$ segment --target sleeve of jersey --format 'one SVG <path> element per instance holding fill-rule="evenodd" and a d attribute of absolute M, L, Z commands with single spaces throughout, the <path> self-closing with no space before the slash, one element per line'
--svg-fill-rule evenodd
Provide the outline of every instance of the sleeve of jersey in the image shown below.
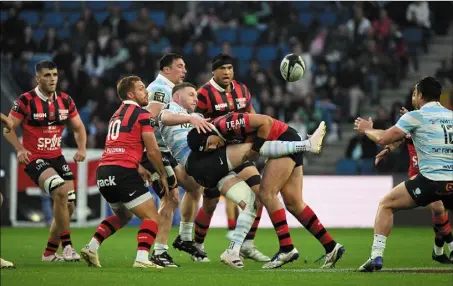
<path fill-rule="evenodd" d="M 409 134 L 421 124 L 420 112 L 416 111 L 411 111 L 411 112 L 404 114 L 398 121 L 395 125 L 396 127 L 400 129 L 407 134 Z"/>
<path fill-rule="evenodd" d="M 71 97 L 69 97 L 69 107 L 68 118 L 71 119 L 78 115 L 78 112 L 75 104 Z"/>
<path fill-rule="evenodd" d="M 171 98 L 171 92 L 167 91 L 163 88 L 153 86 L 148 89 L 149 95 L 149 101 L 152 102 L 158 102 L 164 104 L 168 104 Z"/>
<path fill-rule="evenodd" d="M 28 100 L 24 97 L 26 96 L 22 95 L 14 101 L 13 105 L 10 112 L 11 115 L 21 120 L 22 120 L 26 117 L 27 113 L 26 103 L 28 103 Z"/>
<path fill-rule="evenodd" d="M 155 126 L 154 119 L 149 112 L 143 112 L 139 115 L 138 120 L 138 122 L 141 128 L 141 133 L 152 132 L 154 132 L 154 128 L 153 127 Z"/>
<path fill-rule="evenodd" d="M 197 97 L 198 100 L 197 105 L 196 112 L 203 114 L 209 112 L 209 108 L 207 92 L 205 89 L 201 88 L 198 90 Z"/>
<path fill-rule="evenodd" d="M 245 86 L 246 100 L 246 112 L 251 112 L 252 108 L 251 95 L 247 87 L 245 85 L 244 88 Z"/>

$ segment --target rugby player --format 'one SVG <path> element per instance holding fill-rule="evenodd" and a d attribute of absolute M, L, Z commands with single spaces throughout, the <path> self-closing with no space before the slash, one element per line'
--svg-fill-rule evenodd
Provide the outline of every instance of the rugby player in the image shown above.
<path fill-rule="evenodd" d="M 75 162 L 83 162 L 86 156 L 86 142 L 87 138 L 85 128 L 78 114 L 75 103 L 68 94 L 56 90 L 58 79 L 58 70 L 56 64 L 51 61 L 40 61 L 35 67 L 37 86 L 36 88 L 21 95 L 14 103 L 9 115 L 13 125 L 10 131 L 4 130 L 4 136 L 13 146 L 17 152 L 18 163 L 25 165 L 25 172 L 40 189 L 51 196 L 53 200 L 53 218 L 50 228 L 50 234 L 45 251 L 42 256 L 42 261 L 79 261 L 80 257 L 73 248 L 70 235 L 70 218 L 74 210 L 75 193 L 74 188 L 74 176 L 62 154 L 61 145 L 62 133 L 68 122 L 72 129 L 78 149 L 73 158 Z M 20 124 L 23 134 L 23 144 L 18 139 L 15 130 Z M 62 256 L 55 254 L 61 241 L 63 251 Z"/>
<path fill-rule="evenodd" d="M 101 222 L 91 240 L 82 251 L 82 256 L 89 266 L 101 267 L 98 255 L 98 250 L 102 242 L 129 222 L 133 214 L 142 220 L 137 236 L 138 248 L 133 268 L 164 268 L 148 260 L 150 249 L 158 233 L 158 215 L 154 201 L 145 184 L 145 180 L 150 179 L 151 175 L 139 164 L 142 156 L 142 150 L 146 146 L 146 153 L 155 170 L 159 175 L 160 184 L 165 194 L 169 195 L 167 178 L 165 169 L 151 123 L 153 119 L 151 114 L 142 107 L 148 106 L 148 93 L 141 79 L 135 76 L 121 78 L 117 85 L 117 93 L 122 103 L 118 110 L 114 113 L 109 122 L 104 152 L 99 164 L 96 175 L 98 188 L 115 213 Z"/>
<path fill-rule="evenodd" d="M 264 265 L 263 268 L 275 268 L 280 267 L 289 262 L 296 260 L 299 256 L 297 249 L 293 246 L 286 220 L 286 213 L 277 197 L 278 191 L 281 193 L 288 211 L 294 215 L 307 230 L 320 241 L 326 252 L 323 268 L 334 267 L 336 262 L 340 259 L 346 249 L 340 244 L 335 242 L 320 222 L 318 218 L 302 198 L 302 154 L 298 153 L 287 157 L 270 159 L 266 163 L 259 192 L 260 199 L 267 208 L 279 239 L 280 249 L 270 262 Z M 251 137 L 254 143 L 250 153 L 246 156 L 251 160 L 256 159 L 265 142 L 274 140 L 285 141 L 301 141 L 304 151 L 320 153 L 321 145 L 311 144 L 312 139 L 302 141 L 296 131 L 284 123 L 265 115 L 241 113 L 231 113 L 213 120 L 215 131 L 206 134 L 198 133 L 193 130 L 189 133 L 188 139 L 189 145 L 194 152 L 199 151 L 210 152 L 224 146 L 226 142 L 244 142 Z M 315 133 L 314 138 L 321 137 L 321 142 L 325 132 L 325 126 L 323 122 Z"/>
<path fill-rule="evenodd" d="M 364 134 L 373 141 L 380 145 L 386 145 L 402 140 L 405 136 L 410 135 L 414 143 L 418 156 L 419 173 L 414 179 L 403 182 L 397 186 L 381 200 L 377 211 L 374 229 L 374 239 L 370 258 L 364 264 L 359 267 L 359 271 L 366 272 L 372 272 L 383 268 L 383 257 L 387 238 L 392 228 L 393 220 L 393 213 L 398 210 L 410 209 L 420 206 L 425 206 L 441 199 L 446 209 L 453 209 L 453 159 L 451 155 L 453 148 L 453 111 L 447 109 L 440 104 L 441 85 L 434 77 L 424 77 L 418 81 L 413 90 L 412 101 L 416 110 L 404 114 L 392 128 L 385 130 L 376 130 L 372 128 L 372 122 L 358 117 L 355 122 L 354 129 Z"/>

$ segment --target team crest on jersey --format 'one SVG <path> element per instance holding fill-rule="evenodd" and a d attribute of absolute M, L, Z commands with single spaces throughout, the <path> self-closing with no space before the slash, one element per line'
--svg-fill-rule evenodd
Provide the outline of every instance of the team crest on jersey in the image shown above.
<path fill-rule="evenodd" d="M 19 112 L 19 103 L 16 101 L 14 101 L 12 108 L 13 111 L 18 112 Z"/>
<path fill-rule="evenodd" d="M 228 104 L 229 108 L 234 108 L 234 102 L 230 97 L 228 100 Z"/>
<path fill-rule="evenodd" d="M 236 99 L 237 107 L 238 109 L 245 108 L 246 106 L 246 98 L 238 98 Z"/>
<path fill-rule="evenodd" d="M 159 92 L 157 91 L 155 92 L 154 93 L 153 100 L 156 101 L 163 103 L 164 103 L 165 95 L 163 92 Z"/>
<path fill-rule="evenodd" d="M 154 128 L 155 127 L 157 127 L 156 120 L 152 117 L 150 117 L 150 126 Z"/>
<path fill-rule="evenodd" d="M 68 109 L 59 109 L 59 119 L 62 120 L 66 120 L 68 117 Z"/>

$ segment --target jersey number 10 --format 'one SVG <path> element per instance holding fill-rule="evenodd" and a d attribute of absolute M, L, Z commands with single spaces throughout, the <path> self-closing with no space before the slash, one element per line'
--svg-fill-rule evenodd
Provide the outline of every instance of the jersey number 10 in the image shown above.
<path fill-rule="evenodd" d="M 108 127 L 107 140 L 116 140 L 119 136 L 120 129 L 121 125 L 121 121 L 120 119 L 116 119 L 116 120 L 110 122 Z"/>

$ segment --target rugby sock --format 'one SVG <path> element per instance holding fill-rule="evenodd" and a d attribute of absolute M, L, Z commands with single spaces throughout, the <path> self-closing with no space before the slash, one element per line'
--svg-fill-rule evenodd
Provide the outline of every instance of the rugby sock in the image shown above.
<path fill-rule="evenodd" d="M 434 246 L 433 250 L 436 255 L 442 255 L 444 252 L 444 247 L 443 249 L 444 242 L 443 238 L 436 233 Z"/>
<path fill-rule="evenodd" d="M 371 259 L 373 259 L 379 256 L 382 257 L 386 246 L 386 241 L 387 237 L 383 235 L 375 234 L 373 243 L 371 255 Z"/>
<path fill-rule="evenodd" d="M 259 152 L 260 156 L 272 158 L 278 158 L 286 156 L 291 154 L 303 152 L 310 151 L 311 147 L 309 140 L 305 140 L 303 141 L 268 141 L 264 143 Z"/>
<path fill-rule="evenodd" d="M 159 243 L 155 243 L 154 248 L 154 254 L 156 255 L 160 255 L 168 251 L 168 245 L 161 244 Z"/>
<path fill-rule="evenodd" d="M 447 243 L 449 247 L 450 253 L 453 249 L 453 236 L 451 232 L 451 228 L 447 213 L 446 215 L 438 216 L 434 216 L 433 214 L 432 218 L 434 225 L 434 229 L 436 236 L 435 243 L 435 249 L 436 255 L 440 255 L 443 253 L 443 242 Z M 441 250 L 438 248 L 436 252 L 436 247 L 437 247 L 442 247 L 442 252 L 441 254 L 437 254 Z"/>
<path fill-rule="evenodd" d="M 68 230 L 60 233 L 60 238 L 62 245 L 63 250 L 66 246 L 71 245 L 72 247 L 72 244 L 70 236 L 70 231 Z"/>
<path fill-rule="evenodd" d="M 192 231 L 194 223 L 190 222 L 180 222 L 179 234 L 181 238 L 181 240 L 186 241 L 192 241 Z"/>
<path fill-rule="evenodd" d="M 46 256 L 55 255 L 55 254 L 58 249 L 60 241 L 52 239 L 52 237 L 49 237 L 47 244 L 47 246 L 45 250 L 43 255 Z"/>
<path fill-rule="evenodd" d="M 237 221 L 237 224 L 234 230 L 231 241 L 230 246 L 230 248 L 235 254 L 239 255 L 240 248 L 243 243 L 245 238 L 251 227 L 254 221 L 256 215 L 255 214 L 248 211 L 240 211 Z"/>
<path fill-rule="evenodd" d="M 230 230 L 234 230 L 236 226 L 237 221 L 235 220 L 237 219 L 228 219 L 227 221 L 228 225 L 228 229 Z"/>
<path fill-rule="evenodd" d="M 336 243 L 321 223 L 311 208 L 307 205 L 298 216 L 295 216 L 301 224 L 321 243 L 325 249 L 326 253 L 330 253 L 335 247 Z"/>
<path fill-rule="evenodd" d="M 289 228 L 287 223 L 285 210 L 283 208 L 276 211 L 270 215 L 270 217 L 279 240 L 280 251 L 285 252 L 289 252 L 293 250 L 294 248 L 291 237 L 289 232 Z"/>
<path fill-rule="evenodd" d="M 257 210 L 257 216 L 256 216 L 251 228 L 247 235 L 245 239 L 248 240 L 253 240 L 255 237 L 256 232 L 259 224 L 260 222 L 261 217 L 263 209 L 263 205 L 261 205 Z"/>
<path fill-rule="evenodd" d="M 120 229 L 125 225 L 117 215 L 112 215 L 101 222 L 98 227 L 89 244 L 89 249 L 97 251 L 99 247 L 103 242 L 106 239 Z"/>
<path fill-rule="evenodd" d="M 138 248 L 137 252 L 136 261 L 148 261 L 149 252 L 152 245 L 153 244 L 158 231 L 158 226 L 156 222 L 151 220 L 143 220 L 137 235 Z"/>
<path fill-rule="evenodd" d="M 202 209 L 204 208 L 200 208 L 196 216 L 195 221 L 195 242 L 199 244 L 203 244 L 208 231 L 212 217 L 213 216 L 208 214 Z"/>

